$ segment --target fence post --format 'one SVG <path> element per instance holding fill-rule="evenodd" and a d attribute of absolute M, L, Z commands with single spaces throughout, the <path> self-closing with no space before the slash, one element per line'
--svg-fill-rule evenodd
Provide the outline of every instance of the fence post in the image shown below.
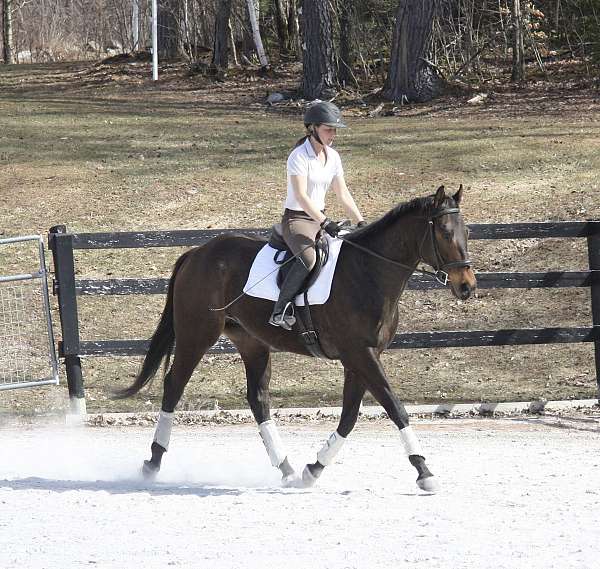
<path fill-rule="evenodd" d="M 598 389 L 598 401 L 600 405 L 600 222 L 595 222 L 590 224 L 593 228 L 593 232 L 587 237 L 589 265 L 590 271 L 593 271 L 591 277 L 591 295 L 592 323 L 597 337 L 594 341 L 595 361 L 596 378 Z"/>
<path fill-rule="evenodd" d="M 80 415 L 86 413 L 86 407 L 81 362 L 79 355 L 80 349 L 77 302 L 75 283 L 75 273 L 73 249 L 73 235 L 68 233 L 65 225 L 56 225 L 49 230 L 49 246 L 53 255 L 55 278 L 53 290 L 58 297 L 58 303 L 62 334 L 62 340 L 59 344 L 59 355 L 64 357 L 69 393 L 71 413 Z"/>

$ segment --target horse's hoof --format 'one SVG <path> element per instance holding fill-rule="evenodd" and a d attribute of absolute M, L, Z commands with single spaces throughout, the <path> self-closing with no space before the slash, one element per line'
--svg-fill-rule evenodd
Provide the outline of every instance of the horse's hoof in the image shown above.
<path fill-rule="evenodd" d="M 303 488 L 309 488 L 314 486 L 318 478 L 314 476 L 310 470 L 307 464 L 303 470 L 301 479 Z"/>
<path fill-rule="evenodd" d="M 285 488 L 292 488 L 303 489 L 312 487 L 316 482 L 317 478 L 311 473 L 307 465 L 303 471 L 301 476 L 294 472 L 282 477 L 282 486 Z"/>
<path fill-rule="evenodd" d="M 425 492 L 435 494 L 440 490 L 440 486 L 435 477 L 433 476 L 426 477 L 417 479 L 417 484 L 420 489 Z"/>
<path fill-rule="evenodd" d="M 282 477 L 282 487 L 287 488 L 303 488 L 304 486 L 302 479 L 296 472 L 292 472 L 292 473 Z"/>
<path fill-rule="evenodd" d="M 156 477 L 160 469 L 160 468 L 150 461 L 145 460 L 141 470 L 143 478 L 148 481 L 153 481 Z"/>

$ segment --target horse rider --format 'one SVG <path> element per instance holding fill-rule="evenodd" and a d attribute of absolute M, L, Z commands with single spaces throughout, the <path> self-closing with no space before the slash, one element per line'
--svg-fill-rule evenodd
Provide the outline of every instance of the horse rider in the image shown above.
<path fill-rule="evenodd" d="M 325 215 L 325 196 L 331 186 L 348 217 L 359 226 L 366 224 L 346 184 L 340 156 L 331 146 L 335 138 L 337 128 L 345 128 L 339 108 L 331 102 L 319 101 L 308 107 L 304 114 L 305 136 L 298 141 L 287 159 L 287 192 L 281 224 L 283 238 L 294 255 L 298 255 L 281 286 L 280 293 L 269 320 L 270 324 L 290 330 L 295 322 L 293 300 L 316 262 L 315 239 L 321 229 L 333 237 L 337 237 L 341 227 Z"/>

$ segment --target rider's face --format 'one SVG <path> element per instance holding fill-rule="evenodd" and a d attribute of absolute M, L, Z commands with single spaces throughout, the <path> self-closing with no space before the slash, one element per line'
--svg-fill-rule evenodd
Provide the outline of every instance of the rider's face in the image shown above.
<path fill-rule="evenodd" d="M 334 127 L 326 125 L 320 125 L 314 128 L 324 145 L 329 146 L 333 143 L 336 135 L 337 129 Z"/>

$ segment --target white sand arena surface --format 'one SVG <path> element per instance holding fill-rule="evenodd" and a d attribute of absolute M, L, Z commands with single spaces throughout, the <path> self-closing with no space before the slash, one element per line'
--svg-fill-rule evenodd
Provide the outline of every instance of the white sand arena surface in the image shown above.
<path fill-rule="evenodd" d="M 427 455 L 428 463 L 443 487 L 438 495 L 424 495 L 417 490 L 414 470 L 405 458 L 397 431 L 390 423 L 360 423 L 333 465 L 326 469 L 316 487 L 309 490 L 281 489 L 277 471 L 272 469 L 256 430 L 253 425 L 176 427 L 157 482 L 145 483 L 138 474 L 142 460 L 148 457 L 153 427 L 1 428 L 0 433 L 0 569 L 140 568 L 291 569 L 399 568 L 592 569 L 599 567 L 600 521 L 600 421 L 597 416 L 566 420 L 542 418 L 412 421 Z M 315 454 L 335 425 L 328 423 L 281 426 L 282 436 L 296 467 L 315 460 Z"/>

